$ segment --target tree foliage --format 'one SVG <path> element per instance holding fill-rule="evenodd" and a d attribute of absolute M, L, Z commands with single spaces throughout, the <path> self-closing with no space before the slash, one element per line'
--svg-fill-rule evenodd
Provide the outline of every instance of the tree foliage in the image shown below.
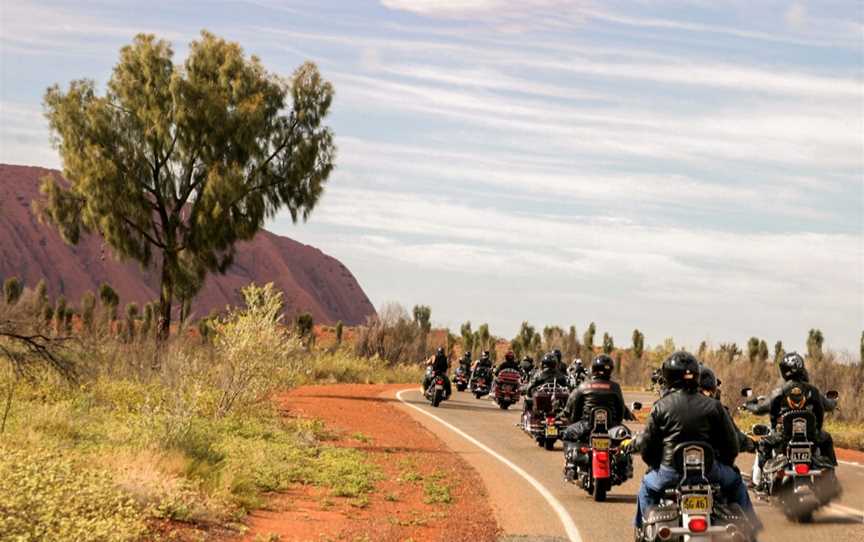
<path fill-rule="evenodd" d="M 752 364 L 758 358 L 760 341 L 757 337 L 750 337 L 747 344 L 747 349 L 748 359 Z"/>
<path fill-rule="evenodd" d="M 16 305 L 23 292 L 23 284 L 18 277 L 13 276 L 6 279 L 3 283 L 3 288 L 4 300 L 7 305 Z"/>
<path fill-rule="evenodd" d="M 644 352 L 644 335 L 639 329 L 634 329 L 632 336 L 633 350 L 633 355 L 635 359 L 641 359 Z"/>
<path fill-rule="evenodd" d="M 604 353 L 608 355 L 612 353 L 614 349 L 614 342 L 613 338 L 610 333 L 604 332 L 602 349 Z"/>
<path fill-rule="evenodd" d="M 46 177 L 41 188 L 46 199 L 39 209 L 41 217 L 57 226 L 66 242 L 77 243 L 82 233 L 98 231 L 118 257 L 161 268 L 159 331 L 162 338 L 169 332 L 173 300 L 191 299 L 200 288 L 207 272 L 224 272 L 234 258 L 236 241 L 251 239 L 269 217 L 286 207 L 294 221 L 307 218 L 317 203 L 333 165 L 335 150 L 330 129 L 322 124 L 333 98 L 333 87 L 321 77 L 314 64 L 304 63 L 289 81 L 267 71 L 256 57 L 247 58 L 240 46 L 203 31 L 199 40 L 191 42 L 188 56 L 182 65 L 175 65 L 170 44 L 151 35 L 139 34 L 130 45 L 123 47 L 103 95 L 98 94 L 94 80 L 75 80 L 65 91 L 55 84 L 47 90 L 44 101 L 47 117 L 59 152 L 68 186 Z"/>
<path fill-rule="evenodd" d="M 820 329 L 811 329 L 808 333 L 807 346 L 808 356 L 812 359 L 817 360 L 821 360 L 823 356 L 823 351 L 824 337 Z"/>

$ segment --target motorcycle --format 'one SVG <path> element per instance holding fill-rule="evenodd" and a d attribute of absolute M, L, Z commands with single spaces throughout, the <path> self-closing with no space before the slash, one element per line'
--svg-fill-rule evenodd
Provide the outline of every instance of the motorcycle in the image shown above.
<path fill-rule="evenodd" d="M 772 503 L 778 506 L 789 520 L 804 523 L 811 523 L 814 511 L 828 504 L 842 492 L 832 460 L 822 455 L 816 441 L 818 436 L 815 416 L 810 410 L 789 410 L 778 418 L 775 439 L 769 439 L 771 444 L 760 441 L 761 453 L 767 456 L 763 467 L 762 482 L 756 491 L 767 496 Z M 754 424 L 751 430 L 753 435 L 763 437 L 771 435 L 771 428 L 764 424 Z M 838 392 L 831 390 L 825 395 L 834 402 L 839 396 Z M 748 397 L 753 393 L 749 388 L 744 388 L 741 395 Z"/>
<path fill-rule="evenodd" d="M 591 412 L 591 430 L 586 444 L 565 445 L 565 480 L 576 483 L 598 502 L 605 501 L 607 492 L 614 486 L 622 484 L 632 477 L 633 473 L 632 459 L 630 453 L 621 450 L 621 443 L 633 437 L 631 431 L 625 425 L 608 426 L 609 411 L 604 408 L 597 408 Z M 641 403 L 635 401 L 631 407 L 634 412 L 642 409 Z"/>
<path fill-rule="evenodd" d="M 676 487 L 666 490 L 658 505 L 643 510 L 643 526 L 636 529 L 635 541 L 640 542 L 668 541 L 683 542 L 700 542 L 719 541 L 746 542 L 754 539 L 755 529 L 738 503 L 726 503 L 719 485 L 713 484 L 706 478 L 713 465 L 714 457 L 711 445 L 705 442 L 693 441 L 679 444 L 674 450 L 675 469 L 681 477 Z"/>
<path fill-rule="evenodd" d="M 434 374 L 429 386 L 424 393 L 425 397 L 429 400 L 433 407 L 438 407 L 445 398 L 445 377 L 440 374 Z"/>
<path fill-rule="evenodd" d="M 586 377 L 586 372 L 578 372 L 571 367 L 567 370 L 568 386 L 572 391 L 577 388 L 585 381 Z"/>
<path fill-rule="evenodd" d="M 456 369 L 454 377 L 454 383 L 457 390 L 461 392 L 466 390 L 468 386 L 470 378 L 470 368 L 466 368 L 464 365 L 459 365 Z"/>
<path fill-rule="evenodd" d="M 502 369 L 495 378 L 492 387 L 491 394 L 493 399 L 500 409 L 505 410 L 510 406 L 518 402 L 520 397 L 519 389 L 520 383 L 520 374 L 518 370 L 512 369 Z"/>
<path fill-rule="evenodd" d="M 470 382 L 471 393 L 478 399 L 490 393 L 492 377 L 491 379 L 491 368 L 483 366 L 476 368 Z"/>
<path fill-rule="evenodd" d="M 531 409 L 523 411 L 522 420 L 522 427 L 524 431 L 532 436 L 540 447 L 545 447 L 546 450 L 553 450 L 555 442 L 559 439 L 564 423 L 560 418 L 560 414 L 564 407 L 569 396 L 569 391 L 566 385 L 561 385 L 557 381 L 540 385 L 534 391 Z"/>

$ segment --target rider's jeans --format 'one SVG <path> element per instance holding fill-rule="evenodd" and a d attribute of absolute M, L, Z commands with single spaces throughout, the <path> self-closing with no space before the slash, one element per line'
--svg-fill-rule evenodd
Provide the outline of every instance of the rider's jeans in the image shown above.
<path fill-rule="evenodd" d="M 635 521 L 635 526 L 640 527 L 642 523 L 642 511 L 651 506 L 658 504 L 663 494 L 664 489 L 676 486 L 681 476 L 675 470 L 662 464 L 659 469 L 650 470 L 643 478 L 637 497 L 637 509 Z M 726 498 L 740 505 L 757 528 L 761 525 L 757 517 L 748 493 L 739 473 L 729 466 L 716 461 L 708 475 L 709 480 L 719 483 Z"/>

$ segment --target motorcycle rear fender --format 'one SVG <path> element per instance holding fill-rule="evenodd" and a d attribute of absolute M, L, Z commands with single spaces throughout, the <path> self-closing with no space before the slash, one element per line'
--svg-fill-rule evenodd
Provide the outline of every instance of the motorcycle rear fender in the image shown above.
<path fill-rule="evenodd" d="M 605 479 L 610 477 L 610 456 L 608 451 L 596 451 L 592 453 L 592 474 L 595 479 Z"/>

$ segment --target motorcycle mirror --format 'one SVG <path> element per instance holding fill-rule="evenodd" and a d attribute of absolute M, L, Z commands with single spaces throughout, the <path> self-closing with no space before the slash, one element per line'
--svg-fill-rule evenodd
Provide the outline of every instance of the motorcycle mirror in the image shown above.
<path fill-rule="evenodd" d="M 827 392 L 826 396 L 829 400 L 830 399 L 834 400 L 839 398 L 839 392 L 836 390 L 831 390 Z"/>
<path fill-rule="evenodd" d="M 751 429 L 753 435 L 758 436 L 765 436 L 769 434 L 770 430 L 768 426 L 764 424 L 754 424 Z"/>
<path fill-rule="evenodd" d="M 642 404 L 641 402 L 633 402 L 631 408 L 631 410 L 635 411 L 639 411 L 641 410 L 643 405 Z"/>
<path fill-rule="evenodd" d="M 748 387 L 746 387 L 741 389 L 741 396 L 747 398 L 751 396 L 752 396 L 753 392 L 752 388 Z"/>

